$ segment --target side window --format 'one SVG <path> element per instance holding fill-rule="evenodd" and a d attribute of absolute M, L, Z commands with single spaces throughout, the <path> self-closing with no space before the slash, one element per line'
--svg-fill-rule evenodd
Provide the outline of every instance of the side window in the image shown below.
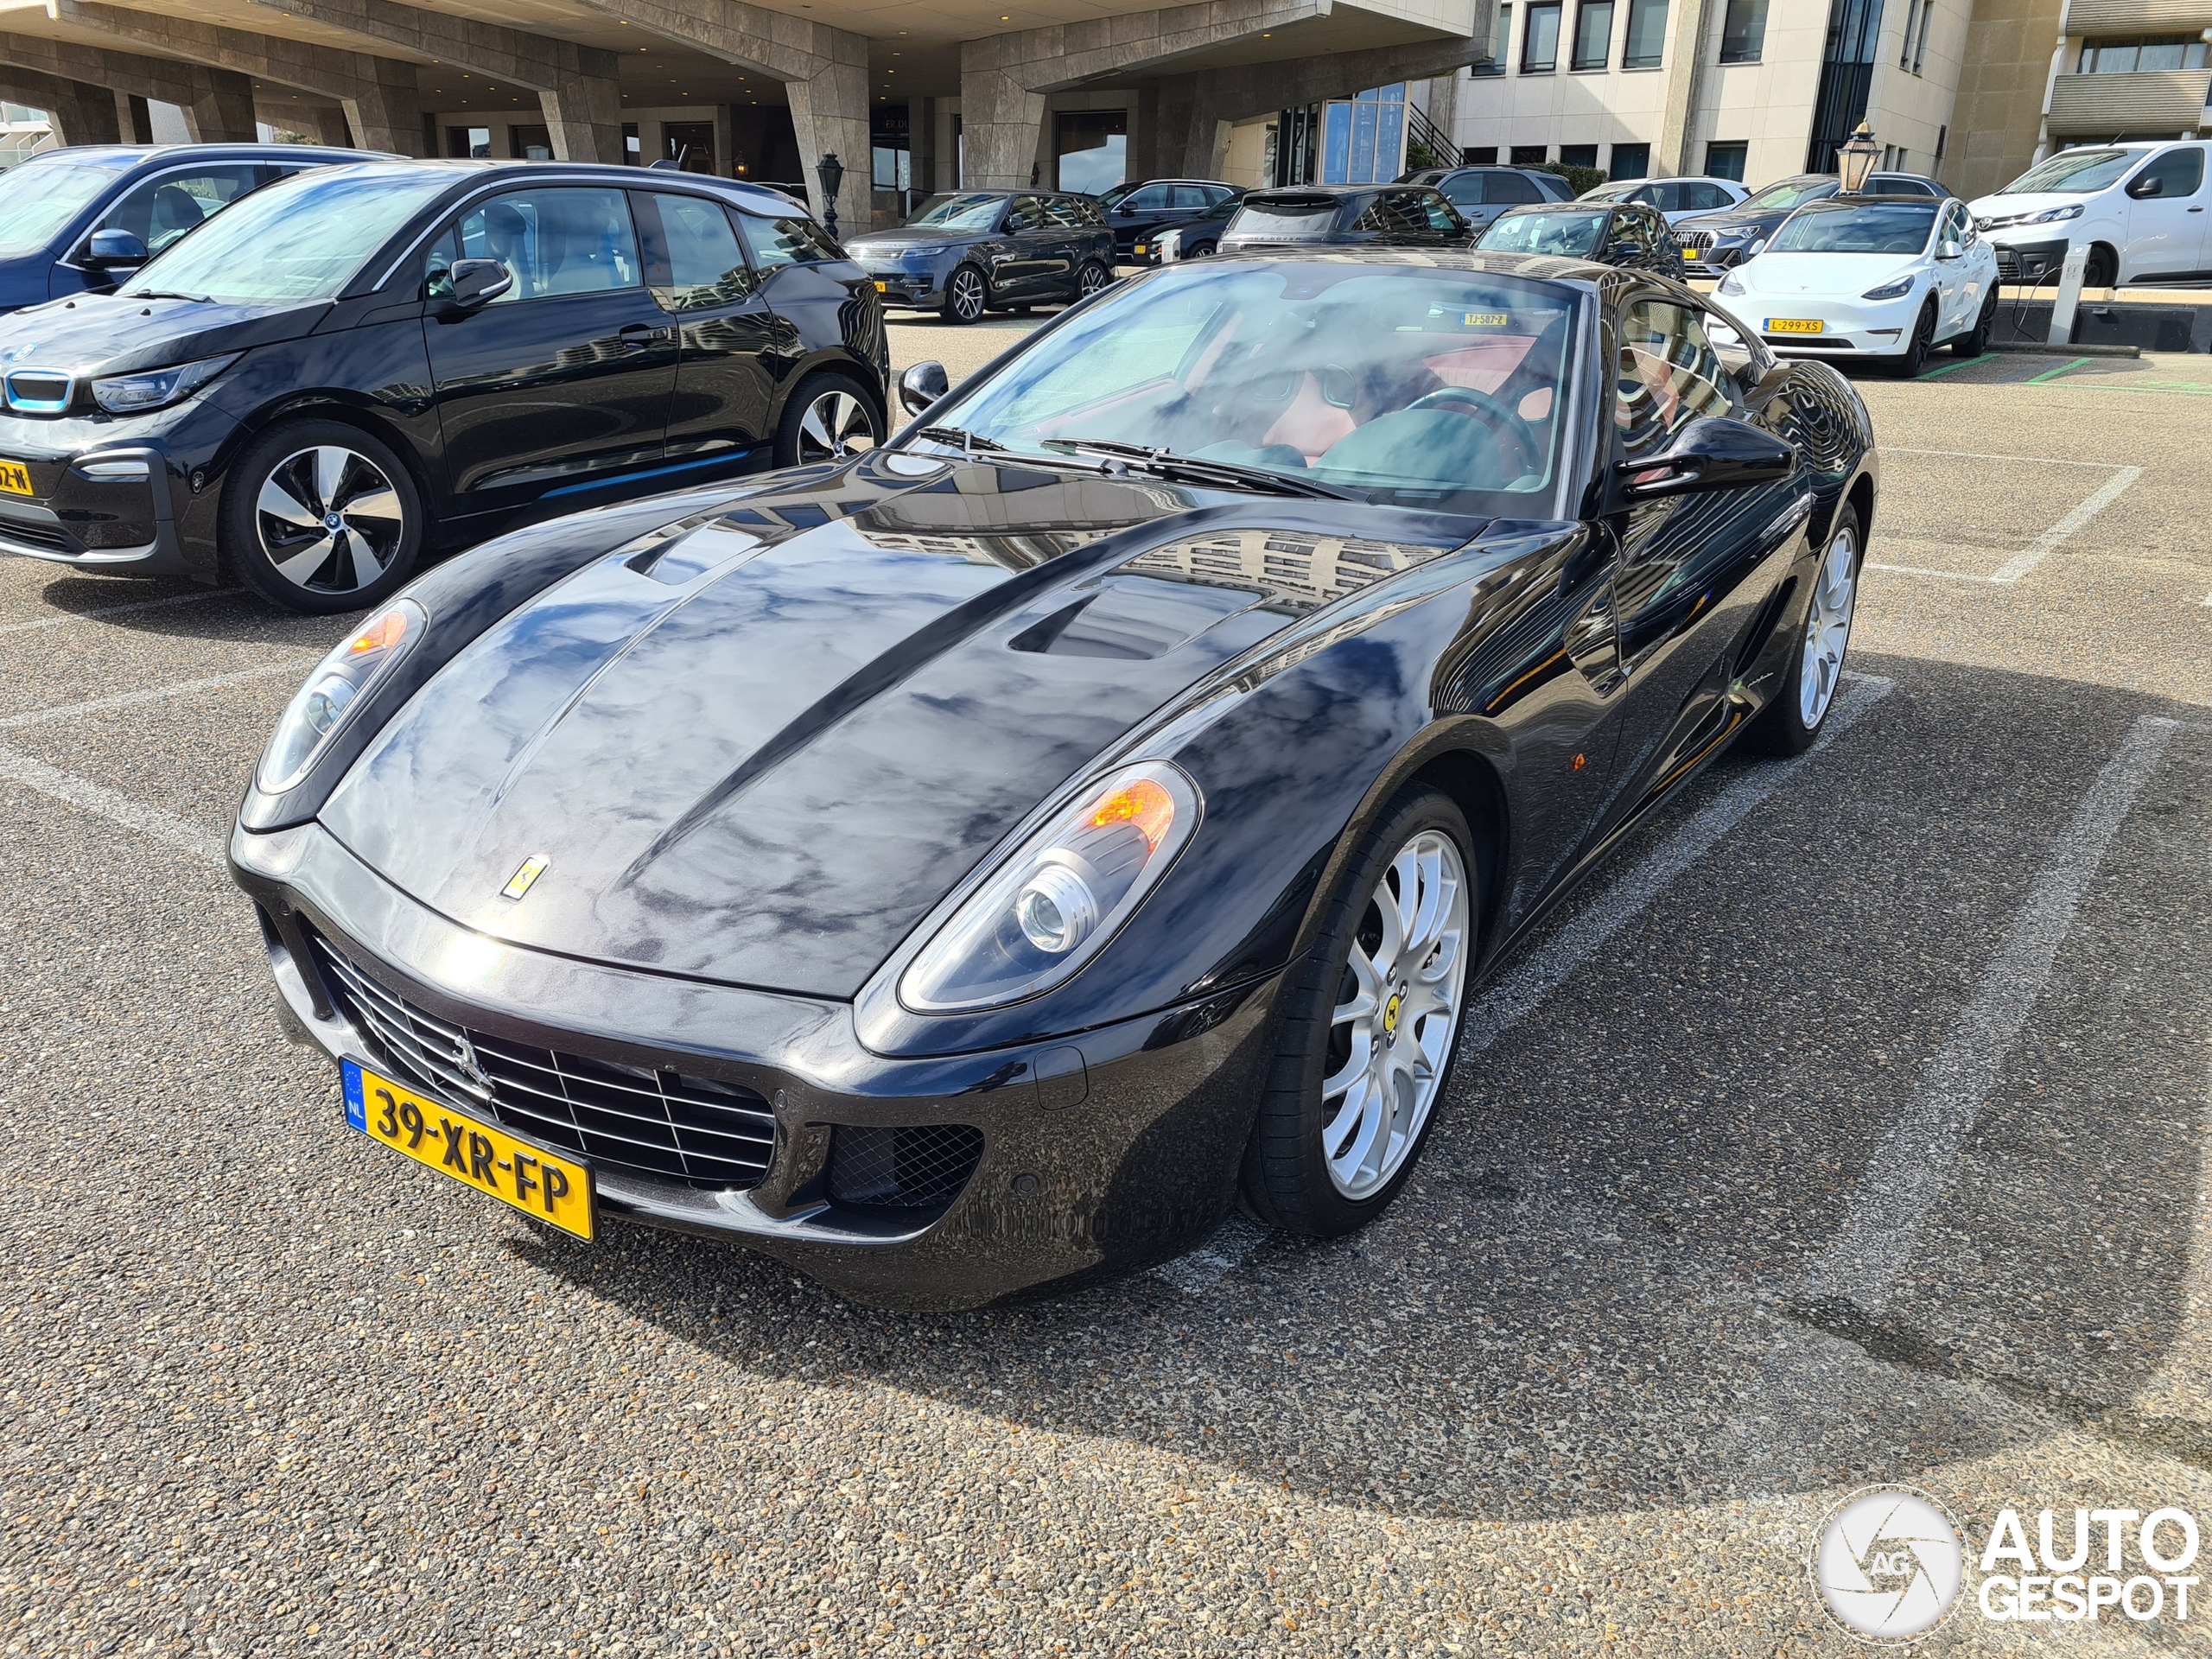
<path fill-rule="evenodd" d="M 1631 197 L 1632 200 L 1646 202 L 1662 212 L 1681 211 L 1685 186 L 1672 182 L 1649 186 Z"/>
<path fill-rule="evenodd" d="M 1658 452 L 1689 422 L 1705 416 L 1730 415 L 1735 407 L 1729 378 L 1696 312 L 1680 305 L 1642 299 L 1627 306 L 1621 315 L 1615 421 L 1626 453 L 1632 458 Z"/>
<path fill-rule="evenodd" d="M 1049 200 L 1044 204 L 1046 225 L 1052 228 L 1080 230 L 1090 228 L 1090 220 L 1083 210 L 1084 204 L 1072 197 L 1055 197 Z"/>
<path fill-rule="evenodd" d="M 679 311 L 704 308 L 741 301 L 758 287 L 728 213 L 721 205 L 701 198 L 655 192 L 650 199 L 660 224 L 657 247 L 650 226 L 653 214 L 640 214 L 641 226 L 646 229 L 650 262 L 663 270 L 655 271 L 656 282 L 665 279 L 666 288 L 656 288 L 656 298 L 666 309 Z"/>
<path fill-rule="evenodd" d="M 274 176 L 274 170 L 263 164 L 239 162 L 209 167 L 192 173 L 163 175 L 131 188 L 116 202 L 99 228 L 126 231 L 140 238 L 150 253 L 158 253 L 197 226 Z"/>
<path fill-rule="evenodd" d="M 1526 204 L 1538 202 L 1546 199 L 1533 181 L 1518 173 L 1499 173 L 1490 175 L 1487 199 L 1491 203 Z"/>
<path fill-rule="evenodd" d="M 1917 196 L 1925 198 L 1934 196 L 1936 193 L 1926 185 L 1916 180 L 1902 176 L 1877 175 L 1870 181 L 1870 189 L 1877 194 Z"/>
<path fill-rule="evenodd" d="M 1172 203 L 1170 186 L 1153 183 L 1135 191 L 1120 205 L 1139 212 L 1160 211 L 1176 204 Z"/>
<path fill-rule="evenodd" d="M 818 226 L 810 219 L 789 218 L 770 219 L 747 213 L 737 215 L 764 281 L 774 270 L 784 266 L 839 259 L 843 257 Z"/>
<path fill-rule="evenodd" d="M 1479 173 L 1471 173 L 1446 179 L 1438 187 L 1447 200 L 1460 207 L 1480 207 L 1485 200 L 1485 175 Z"/>
<path fill-rule="evenodd" d="M 1211 206 L 1220 194 L 1196 185 L 1177 185 L 1169 188 L 1169 207 L 1179 210 L 1198 210 Z"/>
<path fill-rule="evenodd" d="M 449 227 L 432 243 L 427 251 L 423 293 L 425 299 L 448 298 L 452 293 L 450 270 L 460 256 L 454 231 Z"/>
<path fill-rule="evenodd" d="M 1938 238 L 1939 245 L 1944 241 L 1955 241 L 1964 245 L 1968 239 L 1972 230 L 1964 205 L 1954 202 L 1944 213 Z"/>
<path fill-rule="evenodd" d="M 2174 200 L 2195 195 L 2202 184 L 2204 170 L 2204 151 L 2202 146 L 2192 145 L 2169 149 L 2154 159 L 2128 187 L 2128 194 L 2139 198 L 2147 194 L 2144 187 L 2153 178 L 2160 181 L 2158 199 Z"/>
<path fill-rule="evenodd" d="M 1040 229 L 1045 222 L 1042 206 L 1034 197 L 1016 197 L 1010 205 L 1005 222 L 1005 231 L 1008 233 L 1016 233 Z"/>
<path fill-rule="evenodd" d="M 499 304 L 642 286 L 642 267 L 626 194 L 620 189 L 570 188 L 520 191 L 492 198 L 463 213 L 457 228 L 462 257 L 497 259 L 514 275 L 513 286 L 492 303 Z"/>
<path fill-rule="evenodd" d="M 1708 211 L 1724 209 L 1732 204 L 1730 194 L 1717 185 L 1710 183 L 1698 183 L 1685 188 L 1686 204 L 1688 208 L 1700 211 Z"/>
<path fill-rule="evenodd" d="M 1467 235 L 1467 228 L 1453 212 L 1445 199 L 1436 192 L 1422 192 L 1419 199 L 1426 217 L 1428 230 L 1435 234 L 1448 238 L 1459 238 Z"/>

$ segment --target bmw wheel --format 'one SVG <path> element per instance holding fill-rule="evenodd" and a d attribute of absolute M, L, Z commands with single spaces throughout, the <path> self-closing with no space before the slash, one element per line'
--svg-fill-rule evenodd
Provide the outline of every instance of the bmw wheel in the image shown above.
<path fill-rule="evenodd" d="M 1466 823 L 1456 804 L 1438 791 L 1417 785 L 1402 793 L 1362 839 L 1327 914 L 1320 939 L 1285 986 L 1282 1033 L 1244 1166 L 1244 1196 L 1263 1218 L 1290 1230 L 1327 1237 L 1351 1232 L 1379 1215 L 1403 1185 L 1429 1134 L 1455 1055 L 1477 918 L 1475 869 Z"/>
<path fill-rule="evenodd" d="M 1855 610 L 1856 586 L 1863 556 L 1864 532 L 1855 510 L 1846 505 L 1839 512 L 1812 580 L 1812 591 L 1796 643 L 1774 699 L 1751 728 L 1747 736 L 1758 747 L 1773 753 L 1796 754 L 1810 747 L 1825 723 L 1840 680 Z"/>
<path fill-rule="evenodd" d="M 775 458 L 778 467 L 842 460 L 875 448 L 882 436 L 880 418 L 874 407 L 853 383 L 835 375 L 817 375 L 802 384 L 787 401 L 779 430 Z"/>
<path fill-rule="evenodd" d="M 981 271 L 971 265 L 963 264 L 956 269 L 948 280 L 943 314 L 947 321 L 962 324 L 973 323 L 982 317 L 988 304 L 988 285 Z"/>
<path fill-rule="evenodd" d="M 223 512 L 221 542 L 225 556 L 239 580 L 271 603 L 302 613 L 327 614 L 371 607 L 402 585 L 411 575 L 420 550 L 425 515 L 413 476 L 386 445 L 356 428 L 330 421 L 281 423 L 251 443 L 231 469 Z"/>

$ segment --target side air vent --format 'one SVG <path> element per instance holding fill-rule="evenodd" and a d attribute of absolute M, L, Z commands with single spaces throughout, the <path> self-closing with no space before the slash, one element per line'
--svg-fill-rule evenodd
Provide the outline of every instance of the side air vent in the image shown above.
<path fill-rule="evenodd" d="M 840 1125 L 834 1129 L 829 1176 L 831 1198 L 838 1202 L 915 1209 L 941 1207 L 957 1197 L 976 1171 L 984 1146 L 981 1130 L 968 1125 L 936 1125 L 890 1128 Z"/>

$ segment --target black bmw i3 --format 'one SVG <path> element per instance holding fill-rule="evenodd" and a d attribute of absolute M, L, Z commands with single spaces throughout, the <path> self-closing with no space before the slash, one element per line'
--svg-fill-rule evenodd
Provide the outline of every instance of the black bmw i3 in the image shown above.
<path fill-rule="evenodd" d="M 873 283 L 789 197 L 743 184 L 619 167 L 378 162 L 313 169 L 255 191 L 105 295 L 79 295 L 13 314 L 0 327 L 0 550 L 92 571 L 234 579 L 292 610 L 327 613 L 375 604 L 407 582 L 423 551 L 463 545 L 525 519 L 748 470 L 842 457 L 885 435 L 887 343 Z"/>

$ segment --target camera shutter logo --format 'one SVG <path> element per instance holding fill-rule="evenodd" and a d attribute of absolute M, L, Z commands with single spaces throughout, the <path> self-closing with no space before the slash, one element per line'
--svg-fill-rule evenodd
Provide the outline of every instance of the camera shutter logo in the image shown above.
<path fill-rule="evenodd" d="M 1828 1513 L 1815 1541 L 1810 1567 L 1815 1591 L 1826 1611 L 1847 1632 L 1864 1642 L 1886 1645 L 1910 1642 L 1930 1632 L 1944 1620 L 1957 1600 L 1963 1576 L 1965 1546 L 1957 1525 L 1938 1501 L 1915 1488 L 1885 1485 L 1862 1489 L 1844 1498 Z"/>

